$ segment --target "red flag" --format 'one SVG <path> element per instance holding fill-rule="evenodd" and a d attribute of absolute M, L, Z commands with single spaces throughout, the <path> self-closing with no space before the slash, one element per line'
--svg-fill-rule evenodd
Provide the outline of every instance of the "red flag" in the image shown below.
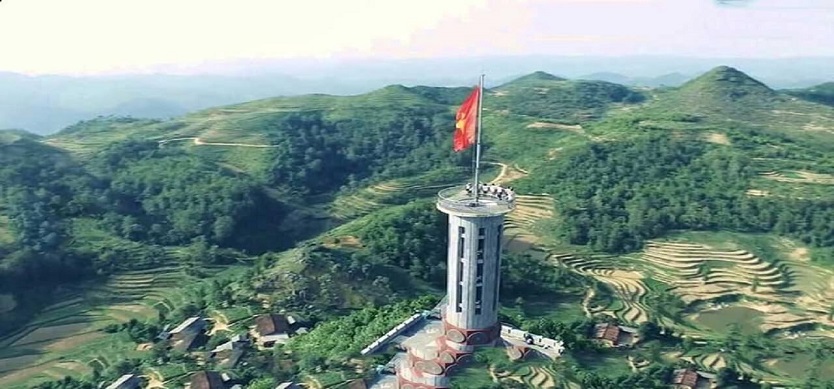
<path fill-rule="evenodd" d="M 457 111 L 456 120 L 456 129 L 454 135 L 454 152 L 463 151 L 475 143 L 478 114 L 478 106 L 480 90 L 477 86 Z"/>

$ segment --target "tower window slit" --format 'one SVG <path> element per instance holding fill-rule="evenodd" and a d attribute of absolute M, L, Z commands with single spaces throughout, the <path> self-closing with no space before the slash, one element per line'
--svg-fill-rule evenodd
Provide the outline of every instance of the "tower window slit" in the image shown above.
<path fill-rule="evenodd" d="M 459 313 L 460 312 L 462 312 L 462 294 L 463 290 L 461 284 L 458 284 L 457 287 L 456 300 L 455 311 Z"/>
<path fill-rule="evenodd" d="M 497 229 L 497 233 L 495 259 L 495 278 L 496 276 L 495 285 L 495 292 L 493 295 L 493 308 L 497 310 L 498 300 L 498 295 L 500 288 L 500 273 L 501 269 L 500 265 L 501 261 L 501 243 L 502 237 L 503 225 L 499 225 Z"/>
<path fill-rule="evenodd" d="M 476 288 L 475 305 L 476 303 L 475 310 L 475 314 L 477 315 L 481 314 L 482 308 L 482 299 L 483 289 L 480 285 Z"/>

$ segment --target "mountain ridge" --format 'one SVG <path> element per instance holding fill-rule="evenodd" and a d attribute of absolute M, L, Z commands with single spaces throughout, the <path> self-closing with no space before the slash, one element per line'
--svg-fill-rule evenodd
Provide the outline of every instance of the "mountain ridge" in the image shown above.
<path fill-rule="evenodd" d="M 80 120 L 102 115 L 117 114 L 163 118 L 212 107 L 279 95 L 295 95 L 319 92 L 341 95 L 362 93 L 396 82 L 443 86 L 473 83 L 472 69 L 487 67 L 489 86 L 495 86 L 516 75 L 539 70 L 557 71 L 568 78 L 577 78 L 592 72 L 614 72 L 638 79 L 676 72 L 691 74 L 701 72 L 717 63 L 729 63 L 749 70 L 776 88 L 798 88 L 820 83 L 832 78 L 829 69 L 834 68 L 834 58 L 805 58 L 785 60 L 768 60 L 720 58 L 707 59 L 648 56 L 619 57 L 613 58 L 595 57 L 518 56 L 514 57 L 480 57 L 472 59 L 450 58 L 427 60 L 386 61 L 387 65 L 357 61 L 323 64 L 319 61 L 224 61 L 217 72 L 209 71 L 195 75 L 173 74 L 175 69 L 158 69 L 158 73 L 87 76 L 44 75 L 32 76 L 0 71 L 0 90 L 5 91 L 0 98 L 0 127 L 22 128 L 40 134 L 53 133 Z M 156 100 L 160 111 L 147 110 L 148 106 L 133 100 Z M 42 111 L 50 111 L 51 115 L 41 115 Z M 114 84 L 121 86 L 116 90 L 112 89 Z"/>
<path fill-rule="evenodd" d="M 358 355 L 360 349 L 405 318 L 437 302 L 411 306 L 403 301 L 417 295 L 442 296 L 448 223 L 434 207 L 438 191 L 471 179 L 473 151 L 453 152 L 454 112 L 473 87 L 409 87 L 399 83 L 354 96 L 312 95 L 270 98 L 205 109 L 167 120 L 106 117 L 85 120 L 45 138 L 0 131 L 0 244 L 0 330 L 16 329 L 0 335 L 0 364 L 15 363 L 0 374 L 5 386 L 24 388 L 65 375 L 92 381 L 115 380 L 127 365 L 71 371 L 66 363 L 128 361 L 133 370 L 179 386 L 194 369 L 215 369 L 215 360 L 197 368 L 189 359 L 169 358 L 161 368 L 158 358 L 170 356 L 156 336 L 163 327 L 198 315 L 214 323 L 206 353 L 235 333 L 246 332 L 258 315 L 286 311 L 310 319 L 310 334 L 292 337 L 281 353 L 249 349 L 241 359 L 243 368 L 228 368 L 251 386 L 253 377 L 333 384 L 370 374 L 381 361 Z M 834 334 L 827 315 L 834 253 L 833 209 L 834 189 L 834 116 L 830 107 L 801 100 L 759 84 L 736 69 L 720 68 L 692 80 L 687 86 L 646 91 L 604 81 L 558 80 L 549 74 L 532 73 L 487 90 L 483 101 L 482 180 L 514 187 L 518 197 L 503 231 L 501 319 L 531 332 L 566 340 L 568 365 L 533 359 L 514 366 L 500 351 L 476 359 L 471 377 L 501 375 L 518 366 L 539 376 L 524 381 L 541 384 L 542 374 L 574 386 L 662 388 L 684 358 L 721 378 L 721 387 L 746 380 L 739 371 L 793 387 L 802 386 L 804 370 L 788 364 L 797 356 L 822 355 L 816 371 L 824 375 L 832 359 L 812 349 Z M 631 348 L 602 353 L 581 335 L 595 323 L 612 321 L 639 328 L 642 339 Z M 666 354 L 636 377 L 631 358 Z M 814 346 L 782 334 L 807 330 L 814 326 Z M 714 320 L 739 321 L 732 313 L 743 313 L 743 330 Z M 80 332 L 111 335 L 93 339 L 75 338 Z M 70 351 L 53 345 L 68 339 L 76 342 Z M 396 313 L 378 306 L 398 303 Z M 718 352 L 726 346 L 738 359 Z M 36 338 L 48 330 L 54 339 Z"/>

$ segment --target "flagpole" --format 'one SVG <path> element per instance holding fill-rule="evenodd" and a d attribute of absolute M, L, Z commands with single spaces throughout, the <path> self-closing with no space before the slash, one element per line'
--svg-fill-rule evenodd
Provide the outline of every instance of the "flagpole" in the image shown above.
<path fill-rule="evenodd" d="M 475 203 L 479 202 L 480 189 L 479 184 L 479 168 L 481 153 L 481 140 L 482 118 L 482 106 L 483 96 L 484 78 L 486 76 L 482 73 L 480 77 L 479 88 L 479 94 L 478 109 L 476 133 L 476 146 L 474 179 Z"/>

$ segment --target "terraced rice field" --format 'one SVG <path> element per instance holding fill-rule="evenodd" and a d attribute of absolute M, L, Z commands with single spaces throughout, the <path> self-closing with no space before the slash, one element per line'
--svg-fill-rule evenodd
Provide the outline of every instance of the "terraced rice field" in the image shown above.
<path fill-rule="evenodd" d="M 515 252 L 522 252 L 530 249 L 541 240 L 535 232 L 536 222 L 553 218 L 555 211 L 552 197 L 541 195 L 519 195 L 516 200 L 516 207 L 514 211 L 508 214 L 505 218 L 505 228 L 504 233 L 505 241 L 504 246 L 508 251 Z"/>
<path fill-rule="evenodd" d="M 785 285 L 785 275 L 775 264 L 761 260 L 755 255 L 744 250 L 728 250 L 716 249 L 699 244 L 675 242 L 648 242 L 644 251 L 638 260 L 658 270 L 655 277 L 677 288 L 680 296 L 687 303 L 700 300 L 707 300 L 731 294 L 741 293 L 768 301 L 774 301 L 779 298 L 780 291 Z"/>
<path fill-rule="evenodd" d="M 0 382 L 4 382 L 4 388 L 25 387 L 39 381 L 60 379 L 67 375 L 74 376 L 90 373 L 95 365 L 105 368 L 111 364 L 137 353 L 135 344 L 126 344 L 115 338 L 107 336 L 99 330 L 108 324 L 125 322 L 134 318 L 141 320 L 157 317 L 158 309 L 169 310 L 182 303 L 175 292 L 184 277 L 177 267 L 164 267 L 152 270 L 130 272 L 111 277 L 107 282 L 84 293 L 70 293 L 61 301 L 45 308 L 35 319 L 23 328 L 0 339 Z"/>
<path fill-rule="evenodd" d="M 650 320 L 649 311 L 644 302 L 645 297 L 648 292 L 648 288 L 643 281 L 643 274 L 639 272 L 616 267 L 614 257 L 605 256 L 581 257 L 567 254 L 557 255 L 550 256 L 551 258 L 576 272 L 596 279 L 608 285 L 615 293 L 622 304 L 613 304 L 605 307 L 595 306 L 587 306 L 586 311 L 591 314 L 602 313 L 617 317 L 628 323 L 638 324 Z M 587 297 L 584 303 L 588 304 L 591 299 Z"/>
<path fill-rule="evenodd" d="M 524 383 L 533 388 L 560 388 L 565 386 L 563 382 L 560 386 L 558 378 L 559 376 L 552 368 L 545 366 L 536 366 L 532 364 L 524 364 L 514 367 L 507 371 L 495 371 L 494 376 L 498 379 L 508 379 Z"/>
<path fill-rule="evenodd" d="M 792 320 L 798 323 L 820 323 L 834 328 L 834 321 L 832 315 L 834 311 L 834 272 L 809 263 L 789 260 L 786 264 L 786 271 L 792 281 L 790 287 L 786 288 L 786 292 L 794 294 L 794 298 L 785 298 L 786 303 L 792 303 L 796 307 L 804 310 L 805 315 L 799 316 L 781 311 L 783 320 Z M 834 337 L 834 332 L 828 331 L 821 331 L 829 337 Z"/>
<path fill-rule="evenodd" d="M 374 185 L 363 189 L 355 193 L 337 198 L 329 207 L 330 214 L 336 219 L 345 220 L 354 219 L 393 204 L 397 196 L 408 194 L 410 198 L 415 198 L 435 195 L 441 189 L 454 185 L 449 183 L 432 182 L 421 184 L 412 183 L 401 180 L 393 180 Z"/>
<path fill-rule="evenodd" d="M 830 318 L 834 299 L 834 273 L 803 261 L 786 259 L 777 263 L 766 261 L 746 250 L 716 248 L 696 243 L 661 241 L 649 241 L 640 255 L 615 258 L 597 256 L 551 255 L 552 259 L 581 274 L 592 277 L 608 285 L 622 302 L 611 301 L 610 306 L 585 306 L 588 314 L 605 313 L 635 324 L 648 320 L 650 312 L 644 303 L 646 295 L 651 292 L 644 281 L 645 276 L 664 283 L 687 304 L 730 296 L 743 296 L 745 301 L 731 305 L 757 314 L 756 326 L 763 332 L 788 329 L 803 324 L 820 324 L 831 327 L 834 323 Z M 587 295 L 585 305 L 591 305 L 594 295 Z M 708 320 L 709 312 L 700 319 Z M 690 318 L 698 321 L 698 314 Z"/>
<path fill-rule="evenodd" d="M 754 254 L 743 250 L 721 250 L 698 244 L 667 242 L 651 242 L 640 259 L 664 271 L 662 276 L 654 276 L 675 286 L 677 292 L 685 302 L 714 299 L 722 296 L 742 294 L 749 300 L 739 305 L 764 313 L 761 331 L 785 329 L 802 324 L 818 323 L 830 326 L 834 324 L 827 316 L 831 309 L 830 298 L 834 296 L 834 273 L 816 266 L 787 259 L 780 264 L 764 261 Z"/>
<path fill-rule="evenodd" d="M 760 174 L 762 177 L 776 181 L 782 182 L 793 183 L 815 184 L 834 185 L 834 176 L 826 174 L 822 174 L 803 171 L 787 171 L 785 172 L 769 171 Z"/>
<path fill-rule="evenodd" d="M 691 354 L 679 352 L 675 352 L 668 355 L 673 360 L 680 360 L 690 362 L 702 370 L 709 371 L 716 371 L 721 368 L 728 366 L 727 361 L 721 353 L 701 353 Z"/>

